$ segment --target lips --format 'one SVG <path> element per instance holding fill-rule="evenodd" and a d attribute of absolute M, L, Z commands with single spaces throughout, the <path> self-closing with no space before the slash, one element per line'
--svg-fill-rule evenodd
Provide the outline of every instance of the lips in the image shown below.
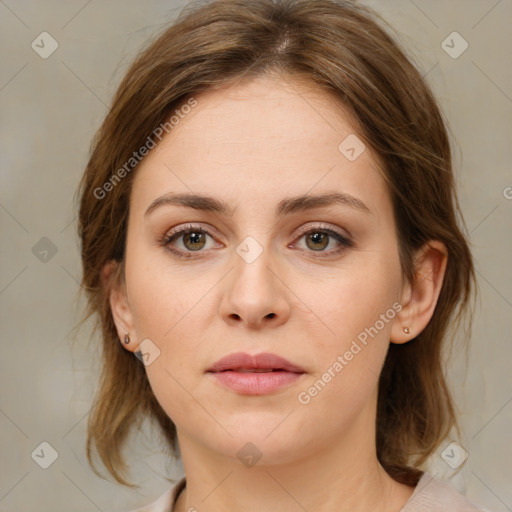
<path fill-rule="evenodd" d="M 215 373 L 229 371 L 234 371 L 242 373 L 263 373 L 276 372 L 280 371 L 296 373 L 305 373 L 304 369 L 292 363 L 286 359 L 275 354 L 269 353 L 261 353 L 253 356 L 249 354 L 239 352 L 230 354 L 222 358 L 206 371 L 208 372 Z"/>

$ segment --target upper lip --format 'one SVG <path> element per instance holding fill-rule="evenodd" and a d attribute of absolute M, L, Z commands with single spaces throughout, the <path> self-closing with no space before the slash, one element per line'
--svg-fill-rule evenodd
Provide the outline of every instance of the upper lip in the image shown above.
<path fill-rule="evenodd" d="M 206 371 L 211 372 L 220 372 L 228 370 L 247 369 L 269 369 L 282 370 L 297 373 L 305 373 L 304 369 L 292 363 L 283 357 L 270 353 L 261 353 L 254 355 L 239 352 L 236 353 L 232 353 L 220 359 L 211 367 Z"/>

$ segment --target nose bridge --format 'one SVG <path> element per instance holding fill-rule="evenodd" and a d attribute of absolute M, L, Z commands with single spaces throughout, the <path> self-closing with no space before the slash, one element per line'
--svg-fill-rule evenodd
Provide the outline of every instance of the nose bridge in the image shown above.
<path fill-rule="evenodd" d="M 234 268 L 228 281 L 223 300 L 222 313 L 225 318 L 240 320 L 254 326 L 259 325 L 267 319 L 272 319 L 276 323 L 284 321 L 289 313 L 289 309 L 285 293 L 286 287 L 283 287 L 276 271 L 276 258 L 273 254 L 267 233 L 262 230 L 259 235 L 253 236 L 249 235 L 240 242 L 232 255 Z M 262 244 L 257 240 L 256 236 L 262 239 Z"/>
<path fill-rule="evenodd" d="M 240 291 L 244 292 L 246 296 L 252 294 L 255 300 L 261 301 L 264 300 L 269 301 L 274 293 L 275 283 L 275 275 L 271 272 L 272 262 L 275 258 L 273 256 L 267 240 L 263 246 L 254 236 L 248 236 L 236 247 L 233 264 L 235 266 L 233 278 L 233 285 Z"/>

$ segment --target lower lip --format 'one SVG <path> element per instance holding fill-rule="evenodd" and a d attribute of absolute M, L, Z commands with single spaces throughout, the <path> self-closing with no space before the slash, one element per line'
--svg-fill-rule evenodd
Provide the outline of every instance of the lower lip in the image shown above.
<path fill-rule="evenodd" d="M 223 385 L 238 393 L 248 395 L 261 395 L 269 393 L 296 382 L 305 373 L 296 373 L 284 371 L 268 372 L 246 372 L 224 371 L 222 372 L 209 372 Z"/>

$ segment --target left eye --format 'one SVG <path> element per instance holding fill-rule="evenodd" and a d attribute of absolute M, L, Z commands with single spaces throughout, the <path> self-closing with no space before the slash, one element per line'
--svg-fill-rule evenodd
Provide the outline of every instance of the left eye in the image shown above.
<path fill-rule="evenodd" d="M 213 237 L 210 233 L 202 228 L 191 226 L 186 226 L 169 234 L 163 241 L 163 245 L 172 246 L 172 242 L 181 238 L 183 239 L 183 243 L 185 246 L 185 252 L 197 252 L 204 248 L 206 236 Z M 182 255 L 183 249 L 179 249 L 180 252 L 171 249 L 174 252 L 179 256 Z M 186 257 L 192 256 L 187 253 Z"/>
<path fill-rule="evenodd" d="M 195 252 L 203 252 L 207 241 L 207 237 L 213 238 L 209 231 L 197 226 L 189 225 L 178 229 L 165 236 L 161 243 L 169 248 L 172 253 L 179 257 L 193 257 Z M 312 228 L 301 232 L 298 240 L 305 238 L 306 247 L 310 250 L 304 249 L 308 252 L 324 253 L 327 255 L 337 254 L 352 246 L 352 242 L 345 236 L 333 230 L 326 228 Z M 332 238 L 337 242 L 339 247 L 336 249 L 324 250 L 329 244 Z M 181 239 L 184 248 L 177 248 L 174 242 Z M 318 256 L 311 254 L 312 257 L 317 258 L 326 256 Z"/>
<path fill-rule="evenodd" d="M 319 252 L 336 253 L 346 248 L 351 246 L 351 242 L 346 237 L 335 231 L 325 228 L 314 228 L 302 233 L 299 239 L 305 238 L 306 246 L 314 252 Z M 324 249 L 328 246 L 331 239 L 335 240 L 341 248 L 324 251 Z"/>

